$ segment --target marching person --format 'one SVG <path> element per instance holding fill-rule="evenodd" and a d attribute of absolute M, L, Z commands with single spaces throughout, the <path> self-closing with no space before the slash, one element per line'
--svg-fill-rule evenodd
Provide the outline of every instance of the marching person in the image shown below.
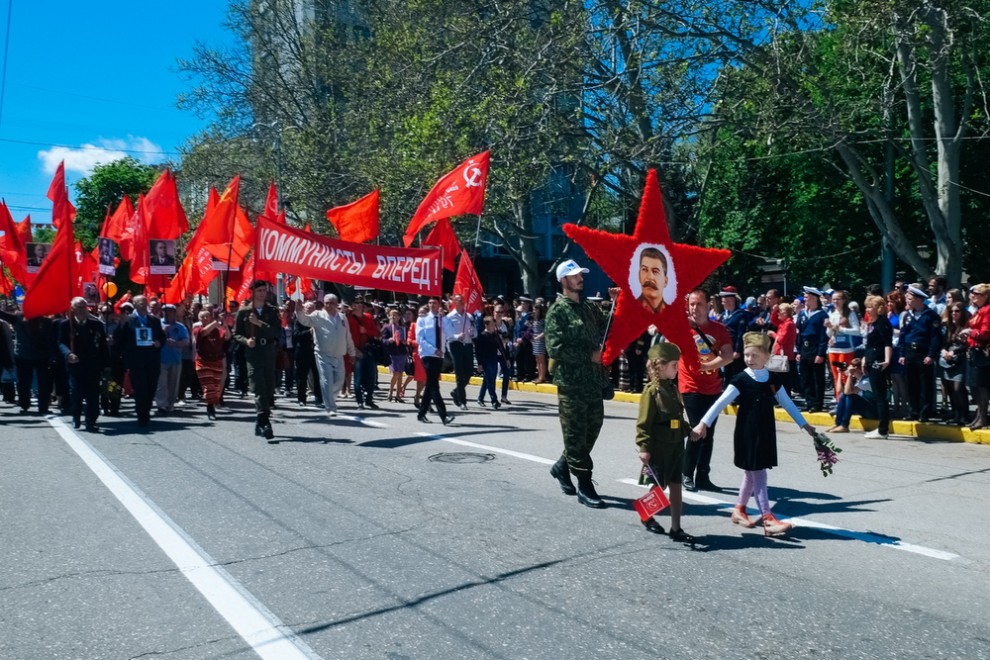
<path fill-rule="evenodd" d="M 355 360 L 353 376 L 353 386 L 354 394 L 359 410 L 367 407 L 371 409 L 380 408 L 374 401 L 374 393 L 377 383 L 377 366 L 376 357 L 367 344 L 372 340 L 378 340 L 380 336 L 380 330 L 371 313 L 366 310 L 366 306 L 363 300 L 358 299 L 354 301 L 352 311 L 347 316 L 351 335 L 355 351 Z M 371 305 L 366 305 L 369 310 Z"/>
<path fill-rule="evenodd" d="M 146 426 L 150 424 L 150 413 L 158 383 L 161 366 L 161 349 L 166 339 L 160 320 L 149 313 L 148 297 L 139 294 L 132 299 L 134 311 L 119 324 L 113 342 L 119 346 L 129 373 L 132 387 L 138 426 Z"/>
<path fill-rule="evenodd" d="M 733 342 L 729 333 L 723 325 L 708 318 L 709 299 L 708 293 L 701 289 L 695 289 L 688 294 L 688 315 L 695 349 L 698 353 L 698 361 L 678 360 L 678 386 L 690 427 L 696 426 L 722 393 L 722 382 L 719 369 L 733 363 Z M 685 490 L 694 492 L 700 489 L 716 492 L 722 490 L 712 482 L 710 476 L 714 437 L 714 431 L 705 438 L 689 443 L 684 453 L 683 472 L 683 485 Z"/>
<path fill-rule="evenodd" d="M 90 315 L 87 303 L 84 297 L 74 297 L 71 302 L 71 314 L 59 327 L 59 349 L 66 361 L 69 380 L 71 412 L 74 428 L 78 429 L 82 425 L 83 403 L 85 399 L 85 426 L 87 432 L 98 432 L 97 420 L 100 410 L 100 380 L 104 370 L 109 368 L 109 352 L 105 326 L 97 317 Z"/>
<path fill-rule="evenodd" d="M 252 300 L 239 310 L 235 321 L 234 340 L 244 347 L 244 356 L 247 367 L 247 375 L 253 389 L 257 416 L 255 434 L 266 438 L 270 444 L 276 444 L 270 418 L 276 388 L 275 367 L 279 337 L 282 333 L 280 317 L 276 307 L 267 302 L 268 284 L 264 280 L 256 279 L 250 286 Z"/>
<path fill-rule="evenodd" d="M 164 320 L 162 326 L 166 339 L 161 351 L 161 369 L 156 394 L 156 405 L 159 413 L 172 413 L 179 393 L 179 384 L 182 368 L 182 352 L 190 343 L 189 333 L 184 324 L 178 321 L 176 306 L 172 304 L 165 304 L 163 308 Z"/>
<path fill-rule="evenodd" d="M 426 384 L 420 402 L 417 419 L 424 423 L 430 423 L 426 415 L 433 404 L 444 425 L 451 423 L 454 418 L 448 414 L 440 391 L 439 384 L 443 360 L 443 350 L 446 340 L 444 333 L 446 325 L 445 319 L 441 314 L 441 300 L 433 295 L 428 302 L 428 313 L 418 319 L 416 326 L 416 342 L 426 375 Z"/>
<path fill-rule="evenodd" d="M 230 332 L 224 324 L 215 318 L 210 310 L 202 310 L 199 314 L 200 325 L 193 328 L 193 340 L 196 348 L 195 368 L 203 393 L 203 399 L 206 404 L 208 420 L 216 420 L 216 406 L 220 404 L 225 373 L 225 359 L 230 339 Z"/>
<path fill-rule="evenodd" d="M 316 311 L 314 302 L 306 302 L 301 313 L 296 314 L 296 320 L 300 325 L 313 329 L 314 337 L 313 348 L 317 369 L 321 395 L 325 411 L 330 417 L 337 414 L 337 398 L 345 379 L 344 355 L 355 357 L 356 351 L 347 317 L 339 311 L 339 298 L 333 294 L 326 294 L 324 298 L 324 308 Z"/>
<path fill-rule="evenodd" d="M 473 342 L 478 333 L 472 315 L 466 312 L 463 296 L 458 294 L 451 297 L 451 304 L 453 308 L 446 316 L 445 336 L 449 338 L 448 345 L 453 363 L 456 383 L 452 396 L 455 405 L 465 410 L 467 410 L 466 387 L 470 380 L 474 367 L 474 355 Z"/>
<path fill-rule="evenodd" d="M 576 495 L 580 503 L 593 508 L 603 508 L 605 504 L 596 491 L 592 479 L 593 464 L 591 453 L 603 425 L 604 415 L 603 389 L 608 381 L 602 362 L 601 344 L 606 324 L 605 318 L 598 306 L 582 298 L 583 276 L 590 271 L 567 259 L 556 267 L 556 276 L 563 290 L 546 314 L 545 337 L 549 357 L 555 361 L 554 382 L 558 385 L 559 415 L 563 436 L 564 452 L 549 471 L 566 495 Z M 577 475 L 578 487 L 574 487 L 570 477 L 571 470 Z M 614 297 L 619 290 L 613 289 L 609 293 Z"/>

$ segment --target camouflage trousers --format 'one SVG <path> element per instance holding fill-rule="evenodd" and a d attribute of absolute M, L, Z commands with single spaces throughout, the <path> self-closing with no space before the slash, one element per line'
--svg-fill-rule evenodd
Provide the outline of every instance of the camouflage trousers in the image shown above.
<path fill-rule="evenodd" d="M 604 405 L 601 397 L 576 396 L 559 391 L 559 417 L 563 434 L 564 448 L 563 456 L 571 471 L 590 471 L 594 468 L 591 453 L 604 422 Z"/>

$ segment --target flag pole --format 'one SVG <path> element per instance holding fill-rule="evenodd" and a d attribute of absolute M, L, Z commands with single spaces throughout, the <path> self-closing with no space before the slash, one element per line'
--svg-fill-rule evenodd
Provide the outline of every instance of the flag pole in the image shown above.
<path fill-rule="evenodd" d="M 480 242 L 480 232 L 482 217 L 479 213 L 478 217 L 475 242 L 474 247 L 475 253 L 477 254 L 478 247 Z"/>

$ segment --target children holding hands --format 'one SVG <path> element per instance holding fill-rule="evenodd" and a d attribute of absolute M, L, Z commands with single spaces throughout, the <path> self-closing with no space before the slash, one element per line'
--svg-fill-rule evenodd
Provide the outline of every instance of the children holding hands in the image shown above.
<path fill-rule="evenodd" d="M 641 397 L 636 429 L 636 443 L 639 448 L 639 456 L 645 468 L 649 468 L 647 475 L 656 479 L 660 488 L 669 488 L 671 527 L 669 535 L 672 540 L 689 543 L 696 539 L 681 528 L 682 500 L 682 471 L 688 426 L 684 418 L 684 408 L 675 382 L 681 351 L 676 345 L 663 341 L 651 347 L 648 352 L 647 370 L 648 380 Z M 651 517 L 642 523 L 652 533 L 664 534 L 664 529 L 655 518 Z"/>
<path fill-rule="evenodd" d="M 745 370 L 735 375 L 722 395 L 713 405 L 691 433 L 692 440 L 704 438 L 710 425 L 727 405 L 737 401 L 739 405 L 734 433 L 734 464 L 745 472 L 731 518 L 732 522 L 752 529 L 755 525 L 746 512 L 750 497 L 754 495 L 762 517 L 765 536 L 775 536 L 785 534 L 792 528 L 791 524 L 779 521 L 771 512 L 767 488 L 767 469 L 777 466 L 776 425 L 774 414 L 774 401 L 780 404 L 800 427 L 814 437 L 814 428 L 807 423 L 785 390 L 782 378 L 788 375 L 771 373 L 765 368 L 770 356 L 770 339 L 760 332 L 748 332 L 743 337 Z M 674 488 L 672 484 L 670 497 L 673 520 Z"/>

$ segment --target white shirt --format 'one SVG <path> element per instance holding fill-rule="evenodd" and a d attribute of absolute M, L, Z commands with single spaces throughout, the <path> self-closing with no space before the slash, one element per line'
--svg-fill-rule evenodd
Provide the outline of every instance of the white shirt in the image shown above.
<path fill-rule="evenodd" d="M 415 334 L 420 357 L 442 357 L 448 335 L 447 330 L 448 322 L 446 318 L 439 314 L 430 314 L 417 319 Z M 440 327 L 440 342 L 438 347 L 436 344 L 436 327 Z"/>
<path fill-rule="evenodd" d="M 453 310 L 447 314 L 444 333 L 448 343 L 451 342 L 472 343 L 476 335 L 476 329 L 473 317 L 465 311 L 463 314 Z"/>
<path fill-rule="evenodd" d="M 346 354 L 353 357 L 356 353 L 347 318 L 343 314 L 339 313 L 332 315 L 324 310 L 316 310 L 310 314 L 297 313 L 296 319 L 301 325 L 312 328 L 314 333 L 314 352 L 323 354 L 333 357 L 342 357 Z"/>

